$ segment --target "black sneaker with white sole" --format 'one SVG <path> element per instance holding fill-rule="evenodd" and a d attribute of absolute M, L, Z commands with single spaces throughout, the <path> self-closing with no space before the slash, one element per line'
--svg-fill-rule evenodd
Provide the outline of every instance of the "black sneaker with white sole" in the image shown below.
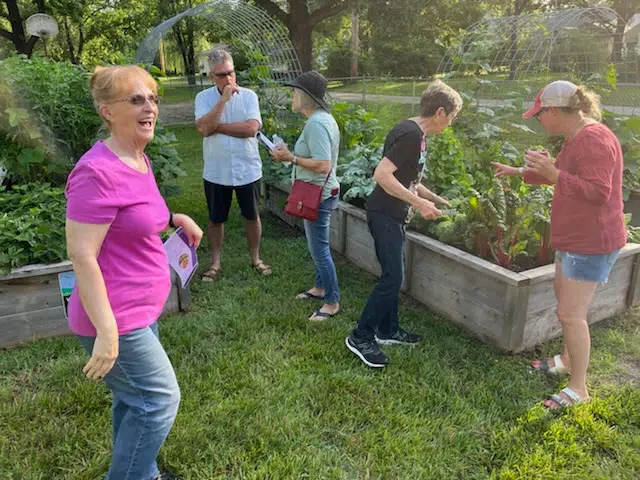
<path fill-rule="evenodd" d="M 411 333 L 399 328 L 397 331 L 390 335 L 385 335 L 380 333 L 376 334 L 375 339 L 379 345 L 384 345 L 398 344 L 407 345 L 413 345 L 418 344 L 421 340 L 421 336 L 417 334 Z"/>
<path fill-rule="evenodd" d="M 384 368 L 389 362 L 389 358 L 381 351 L 377 342 L 373 340 L 359 340 L 351 334 L 345 338 L 346 347 L 352 352 L 366 365 L 373 368 Z"/>

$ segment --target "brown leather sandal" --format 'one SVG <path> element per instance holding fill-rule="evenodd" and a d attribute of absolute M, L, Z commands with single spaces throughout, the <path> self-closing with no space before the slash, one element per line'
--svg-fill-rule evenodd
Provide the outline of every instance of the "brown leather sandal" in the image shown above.
<path fill-rule="evenodd" d="M 272 274 L 272 270 L 270 266 L 266 264 L 262 261 L 260 261 L 257 263 L 252 265 L 252 266 L 257 272 L 262 274 L 263 276 L 267 276 Z"/>
<path fill-rule="evenodd" d="M 217 280 L 219 276 L 221 271 L 221 267 L 215 268 L 217 267 L 210 267 L 207 271 L 203 273 L 201 277 L 202 281 L 209 282 L 213 282 Z"/>

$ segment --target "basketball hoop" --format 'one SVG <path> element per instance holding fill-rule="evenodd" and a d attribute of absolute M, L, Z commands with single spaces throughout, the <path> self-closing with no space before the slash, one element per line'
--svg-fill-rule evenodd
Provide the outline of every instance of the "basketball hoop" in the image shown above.
<path fill-rule="evenodd" d="M 42 38 L 45 54 L 47 56 L 47 51 L 46 40 L 50 37 L 57 35 L 59 31 L 57 21 L 47 14 L 40 13 L 36 13 L 27 18 L 25 23 L 26 27 L 26 31 L 28 35 L 36 36 Z"/>

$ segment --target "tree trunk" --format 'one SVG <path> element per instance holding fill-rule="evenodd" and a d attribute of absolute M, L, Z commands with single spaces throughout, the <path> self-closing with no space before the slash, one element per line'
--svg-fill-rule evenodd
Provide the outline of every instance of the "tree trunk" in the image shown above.
<path fill-rule="evenodd" d="M 188 62 L 185 43 L 183 38 L 182 33 L 178 25 L 174 25 L 172 31 L 173 29 L 173 34 L 175 39 L 183 61 L 183 65 L 185 70 L 185 76 L 187 73 L 187 66 Z"/>
<path fill-rule="evenodd" d="M 187 30 L 186 34 L 187 44 L 186 46 L 187 50 L 187 59 L 188 65 L 186 66 L 187 74 L 190 75 L 194 75 L 196 72 L 195 52 L 194 39 L 194 27 L 193 22 L 191 18 L 188 18 L 186 26 Z"/>
<path fill-rule="evenodd" d="M 518 48 L 519 32 L 515 20 L 511 25 L 511 46 L 512 50 L 511 55 L 510 69 L 509 80 L 514 81 L 517 75 L 517 63 L 521 60 L 517 58 Z M 531 7 L 526 0 L 515 0 L 513 6 L 512 16 L 521 16 L 527 6 Z"/>
<path fill-rule="evenodd" d="M 17 0 L 4 0 L 7 7 L 8 19 L 11 26 L 11 32 L 10 32 L 0 27 L 0 35 L 4 37 L 13 43 L 15 48 L 18 53 L 25 54 L 29 57 L 31 57 L 34 47 L 39 37 L 32 36 L 27 39 L 23 26 L 23 20 L 19 9 Z M 45 12 L 43 2 L 38 1 L 37 4 L 41 12 Z"/>
<path fill-rule="evenodd" d="M 81 63 L 81 59 L 84 48 L 85 42 L 84 28 L 82 24 L 78 26 L 79 30 L 79 40 L 77 52 L 76 56 L 79 64 Z"/>
<path fill-rule="evenodd" d="M 616 70 L 623 66 L 619 64 L 623 61 L 622 54 L 624 32 L 627 24 L 633 16 L 635 10 L 631 4 L 631 0 L 616 0 L 612 6 L 618 15 L 618 20 L 616 24 L 616 29 L 614 34 L 612 54 L 611 55 L 611 60 L 616 66 Z M 622 68 L 624 76 L 627 76 L 626 68 Z M 621 81 L 630 81 L 626 78 L 621 78 Z"/>
<path fill-rule="evenodd" d="M 359 19 L 360 15 L 359 8 L 359 2 L 356 2 L 352 12 L 351 51 L 351 73 L 350 73 L 352 77 L 359 77 L 359 67 L 358 63 L 359 59 L 359 30 L 360 24 Z"/>
<path fill-rule="evenodd" d="M 308 71 L 312 69 L 312 31 L 315 26 L 323 20 L 339 13 L 343 11 L 349 7 L 349 2 L 331 2 L 310 13 L 307 0 L 288 0 L 289 8 L 289 12 L 283 10 L 279 2 L 272 0 L 254 0 L 255 4 L 264 9 L 268 14 L 281 21 L 289 29 L 289 37 L 296 52 L 303 71 Z"/>
<path fill-rule="evenodd" d="M 69 56 L 71 63 L 76 64 L 78 63 L 72 38 L 71 34 L 71 30 L 68 17 L 65 16 L 63 24 L 64 25 L 65 37 L 67 44 L 69 52 Z"/>
<path fill-rule="evenodd" d="M 312 49 L 311 26 L 307 24 L 302 24 L 298 23 L 291 29 L 290 38 L 294 47 L 301 65 L 303 72 L 312 70 Z"/>
<path fill-rule="evenodd" d="M 304 72 L 312 70 L 312 32 L 313 26 L 311 23 L 311 17 L 306 2 L 290 2 L 290 10 L 288 26 L 290 33 L 290 39 L 295 49 L 302 68 Z"/>

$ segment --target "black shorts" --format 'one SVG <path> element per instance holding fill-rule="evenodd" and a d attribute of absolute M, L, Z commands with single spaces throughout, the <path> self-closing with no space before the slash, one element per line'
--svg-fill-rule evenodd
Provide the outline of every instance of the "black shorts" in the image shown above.
<path fill-rule="evenodd" d="M 256 220 L 259 215 L 259 209 L 260 187 L 261 184 L 260 179 L 252 183 L 240 186 L 228 186 L 216 184 L 204 180 L 204 188 L 209 214 L 209 220 L 214 223 L 223 223 L 227 220 L 233 197 L 234 190 L 243 217 L 248 220 Z"/>

